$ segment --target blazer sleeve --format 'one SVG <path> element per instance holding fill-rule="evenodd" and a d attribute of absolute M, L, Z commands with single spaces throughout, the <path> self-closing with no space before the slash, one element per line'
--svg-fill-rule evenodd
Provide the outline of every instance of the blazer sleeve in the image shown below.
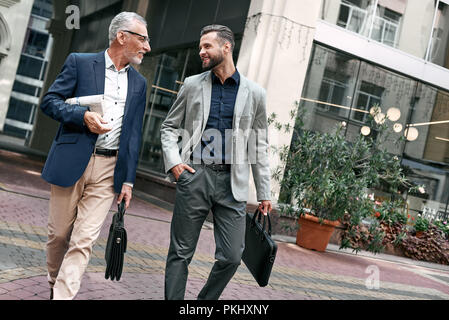
<path fill-rule="evenodd" d="M 266 107 L 266 95 L 265 90 L 261 88 L 260 100 L 256 110 L 255 118 L 253 124 L 253 129 L 256 136 L 256 162 L 251 164 L 256 189 L 257 199 L 259 201 L 271 199 L 270 178 L 271 175 L 270 170 L 268 155 L 269 142 L 268 141 L 268 125 Z"/>
<path fill-rule="evenodd" d="M 186 96 L 186 88 L 188 79 L 186 79 L 180 90 L 174 102 L 161 126 L 161 140 L 164 163 L 166 173 L 170 174 L 170 169 L 183 162 L 179 152 L 178 141 L 185 117 L 187 99 Z"/>
<path fill-rule="evenodd" d="M 76 55 L 72 53 L 69 55 L 64 64 L 62 70 L 43 98 L 40 107 L 45 114 L 57 121 L 63 124 L 75 125 L 80 127 L 84 127 L 84 114 L 87 110 L 87 107 L 74 104 L 73 105 L 65 103 L 65 99 L 72 97 L 77 85 L 77 74 Z"/>

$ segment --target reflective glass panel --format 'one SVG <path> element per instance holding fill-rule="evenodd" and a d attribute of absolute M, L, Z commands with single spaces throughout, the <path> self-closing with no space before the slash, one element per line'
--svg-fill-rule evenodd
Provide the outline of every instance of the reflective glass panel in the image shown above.
<path fill-rule="evenodd" d="M 403 147 L 403 142 L 399 141 L 405 127 L 416 85 L 416 81 L 374 65 L 362 61 L 357 84 L 355 98 L 352 106 L 350 118 L 348 122 L 347 139 L 352 140 L 361 133 L 369 134 L 365 131 L 369 119 L 368 115 L 377 113 L 376 119 L 380 123 L 386 122 L 390 129 L 391 133 L 386 140 L 384 145 L 388 151 L 394 154 L 401 154 Z"/>
<path fill-rule="evenodd" d="M 386 141 L 387 150 L 400 158 L 405 173 L 410 180 L 417 185 L 424 185 L 424 189 L 419 192 L 406 194 L 407 200 L 407 209 L 412 216 L 422 214 L 430 219 L 448 219 L 449 183 L 449 93 L 436 88 L 363 61 L 332 49 L 314 43 L 300 105 L 306 108 L 307 116 L 304 120 L 305 128 L 315 131 L 328 132 L 339 123 L 346 122 L 346 139 L 350 141 L 361 134 L 375 134 L 377 133 L 362 129 L 368 127 L 367 118 L 373 106 L 379 106 L 382 116 L 377 119 L 386 122 L 394 132 Z M 402 137 L 400 144 L 394 143 Z M 340 66 L 335 70 L 335 65 Z"/>
<path fill-rule="evenodd" d="M 405 131 L 407 138 L 403 162 L 409 176 L 412 180 L 425 186 L 425 193 L 419 194 L 409 195 L 410 210 L 417 213 L 422 213 L 431 219 L 438 218 L 447 217 L 447 211 L 449 188 L 449 170 L 448 166 L 449 160 L 449 94 L 445 92 L 424 84 L 420 84 L 415 97 L 414 108 L 410 118 L 410 126 Z"/>
<path fill-rule="evenodd" d="M 360 62 L 349 55 L 343 54 L 319 45 L 315 45 L 313 49 L 312 56 L 309 65 L 307 78 L 300 103 L 302 107 L 306 108 L 308 118 L 305 122 L 306 129 L 311 129 L 322 132 L 327 132 L 333 129 L 339 123 L 347 120 L 354 93 L 357 75 L 359 68 Z"/>
<path fill-rule="evenodd" d="M 449 68 L 449 50 L 448 46 L 449 42 L 449 5 L 445 3 L 440 1 L 438 7 L 435 17 L 435 24 L 432 35 L 431 44 L 428 55 L 428 60 L 436 64 L 444 67 Z"/>

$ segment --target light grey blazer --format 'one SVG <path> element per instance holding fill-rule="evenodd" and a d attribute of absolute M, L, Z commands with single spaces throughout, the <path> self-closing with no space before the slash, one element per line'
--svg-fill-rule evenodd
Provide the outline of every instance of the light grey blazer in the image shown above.
<path fill-rule="evenodd" d="M 251 165 L 257 194 L 257 201 L 270 200 L 270 171 L 268 157 L 268 129 L 266 107 L 266 94 L 264 89 L 240 74 L 240 83 L 235 103 L 232 132 L 231 167 L 231 187 L 234 198 L 238 201 L 248 201 L 249 169 Z M 161 140 L 165 169 L 172 182 L 175 180 L 170 170 L 174 166 L 181 163 L 191 163 L 190 157 L 194 149 L 200 142 L 208 120 L 210 110 L 212 87 L 211 70 L 203 73 L 186 78 L 179 92 L 177 97 L 161 127 Z M 182 140 L 178 142 L 180 136 Z"/>

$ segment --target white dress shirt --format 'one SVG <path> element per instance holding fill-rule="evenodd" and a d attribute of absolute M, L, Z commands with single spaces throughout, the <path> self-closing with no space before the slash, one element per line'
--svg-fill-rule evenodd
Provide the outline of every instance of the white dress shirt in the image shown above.
<path fill-rule="evenodd" d="M 127 72 L 129 68 L 129 64 L 118 72 L 106 49 L 105 54 L 105 76 L 104 99 L 105 102 L 103 119 L 108 122 L 108 123 L 103 126 L 111 127 L 112 130 L 104 134 L 99 135 L 96 143 L 96 147 L 105 149 L 118 150 L 119 146 L 122 123 L 128 88 L 128 77 Z"/>
<path fill-rule="evenodd" d="M 103 119 L 108 122 L 105 126 L 113 128 L 109 132 L 99 135 L 96 144 L 96 148 L 115 150 L 119 150 L 120 137 L 128 88 L 128 73 L 129 65 L 123 68 L 119 72 L 116 68 L 108 53 L 108 49 L 105 52 L 105 76 L 104 99 L 105 103 L 103 113 L 104 111 Z M 133 183 L 125 182 L 129 186 L 133 187 Z"/>

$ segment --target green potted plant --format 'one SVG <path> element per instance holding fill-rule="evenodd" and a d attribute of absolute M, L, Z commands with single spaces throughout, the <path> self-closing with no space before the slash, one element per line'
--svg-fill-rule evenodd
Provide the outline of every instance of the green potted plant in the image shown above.
<path fill-rule="evenodd" d="M 439 229 L 444 237 L 449 240 L 449 225 L 448 221 L 444 220 L 436 220 L 433 222 L 435 226 Z"/>
<path fill-rule="evenodd" d="M 280 156 L 281 164 L 273 171 L 273 179 L 279 183 L 281 190 L 278 207 L 282 215 L 298 218 L 297 245 L 324 252 L 335 226 L 342 222 L 346 228 L 341 240 L 341 248 L 351 247 L 351 239 L 362 225 L 362 220 L 372 216 L 375 203 L 373 195 L 368 190 L 381 188 L 397 196 L 402 186 L 408 189 L 412 186 L 403 175 L 399 159 L 386 151 L 381 144 L 388 139 L 389 134 L 386 122 L 376 123 L 375 118 L 376 114 L 369 115 L 369 124 L 375 135 L 369 136 L 359 135 L 353 142 L 347 141 L 344 134 L 345 124 L 339 124 L 332 133 L 313 132 L 304 128 L 305 108 L 295 108 L 291 115 L 295 122 L 295 127 L 280 123 L 276 119 L 276 113 L 269 116 L 269 124 L 282 131 L 289 132 L 293 129 L 293 138 L 290 146 L 274 147 L 274 151 Z M 381 251 L 382 233 L 375 219 L 369 223 L 370 237 L 367 250 L 375 252 Z M 326 230 L 322 235 L 308 234 L 312 231 L 316 231 L 322 227 Z M 318 243 L 311 243 L 316 240 L 323 240 Z"/>
<path fill-rule="evenodd" d="M 421 238 L 426 231 L 428 230 L 429 226 L 429 221 L 421 216 L 422 215 L 418 215 L 416 218 L 414 226 L 416 233 L 416 237 Z"/>

